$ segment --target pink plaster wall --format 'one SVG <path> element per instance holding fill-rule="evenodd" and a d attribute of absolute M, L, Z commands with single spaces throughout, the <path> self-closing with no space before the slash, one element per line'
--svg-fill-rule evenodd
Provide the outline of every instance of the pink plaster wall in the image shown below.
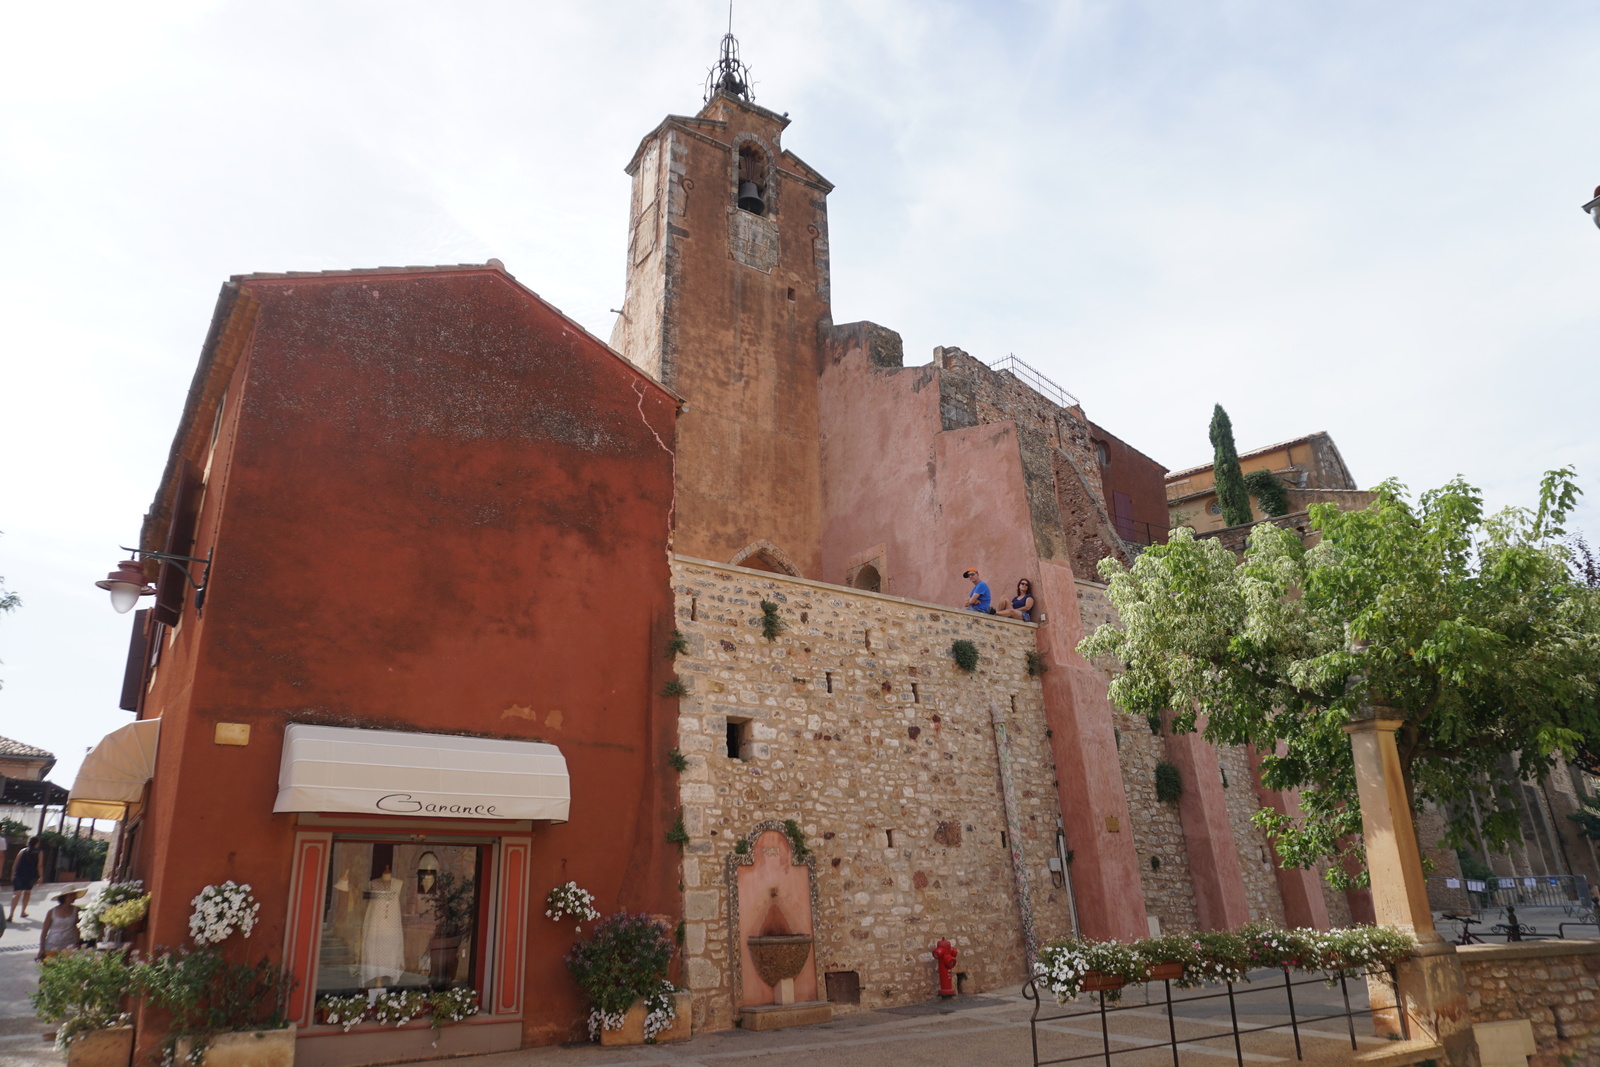
<path fill-rule="evenodd" d="M 1215 749 L 1202 737 L 1203 720 L 1195 732 L 1165 737 L 1168 760 L 1178 769 L 1182 782 L 1179 811 L 1194 892 L 1197 917 L 1202 930 L 1231 930 L 1251 920 Z"/>
<path fill-rule="evenodd" d="M 746 939 L 751 936 L 772 933 L 814 934 L 809 867 L 792 863 L 791 846 L 787 837 L 778 831 L 767 830 L 753 844 L 754 862 L 749 866 L 737 866 L 740 928 L 739 932 L 742 960 L 742 1005 L 770 1004 L 775 1002 L 775 991 L 762 980 L 757 971 Z M 795 980 L 796 1001 L 803 1002 L 819 1000 L 815 951 Z M 777 923 L 769 923 L 773 906 L 780 908 L 784 929 L 777 929 Z"/>
<path fill-rule="evenodd" d="M 1050 667 L 1042 679 L 1064 825 L 1074 858 L 1071 873 L 1084 937 L 1129 939 L 1147 936 L 1148 929 L 1129 811 L 1123 786 L 1105 676 L 1077 653 L 1076 646 L 1083 636 L 1081 617 L 1075 606 L 1075 581 L 1071 566 L 1063 561 L 1040 561 L 1038 579 L 1049 621 L 1038 630 L 1039 646 Z M 1118 830 L 1110 830 L 1107 819 L 1116 819 Z"/>
<path fill-rule="evenodd" d="M 1273 855 L 1274 869 L 1284 909 L 1286 924 L 1291 927 L 1308 927 L 1321 930 L 1331 929 L 1331 922 L 1319 872 L 1314 869 L 1302 869 L 1283 866 L 1274 849 Z M 1261 755 L 1252 748 L 1249 752 L 1253 783 L 1260 804 L 1292 818 L 1300 813 L 1297 794 L 1293 791 L 1281 792 L 1270 789 L 1262 784 L 1260 774 Z"/>
<path fill-rule="evenodd" d="M 875 368 L 859 347 L 836 347 L 826 352 L 820 386 L 822 395 L 823 524 L 822 581 L 844 582 L 849 564 L 880 543 L 884 545 L 884 593 L 959 607 L 971 591 L 961 574 L 967 566 L 977 566 L 996 597 L 1009 596 L 1018 578 L 1033 575 L 1037 561 L 1015 427 L 1010 422 L 941 431 L 938 368 Z"/>

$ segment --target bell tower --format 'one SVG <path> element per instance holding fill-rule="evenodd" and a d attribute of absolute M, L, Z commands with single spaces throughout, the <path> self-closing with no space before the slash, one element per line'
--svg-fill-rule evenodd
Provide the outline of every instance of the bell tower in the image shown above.
<path fill-rule="evenodd" d="M 679 420 L 674 549 L 686 555 L 820 578 L 821 511 L 817 328 L 830 323 L 826 196 L 833 186 L 780 143 L 789 118 L 757 106 L 732 33 L 723 38 L 720 58 L 708 76 L 704 106 L 694 117 L 670 115 L 643 139 L 626 169 L 632 180 L 626 293 L 611 345 L 687 400 Z"/>

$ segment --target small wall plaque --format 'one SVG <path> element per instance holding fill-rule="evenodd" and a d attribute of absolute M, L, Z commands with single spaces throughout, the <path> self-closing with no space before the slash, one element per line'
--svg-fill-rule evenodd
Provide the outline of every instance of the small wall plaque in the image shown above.
<path fill-rule="evenodd" d="M 1118 817 L 1109 815 L 1106 819 L 1106 828 L 1108 832 L 1120 832 L 1120 826 Z"/>
<path fill-rule="evenodd" d="M 248 746 L 251 728 L 249 724 L 223 722 L 216 724 L 214 734 L 214 743 L 218 745 L 239 746 Z"/>

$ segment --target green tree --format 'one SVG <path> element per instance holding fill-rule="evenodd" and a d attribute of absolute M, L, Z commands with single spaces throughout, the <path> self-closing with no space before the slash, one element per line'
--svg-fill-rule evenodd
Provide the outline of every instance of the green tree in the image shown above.
<path fill-rule="evenodd" d="M 1234 526 L 1251 522 L 1253 517 L 1249 497 L 1240 468 L 1229 417 L 1221 405 L 1217 404 L 1214 408 L 1209 434 L 1214 451 L 1213 473 L 1218 502 L 1225 525 Z"/>
<path fill-rule="evenodd" d="M 1116 657 L 1126 668 L 1111 685 L 1112 699 L 1125 710 L 1146 715 L 1172 708 L 1171 729 L 1192 732 L 1203 717 L 1204 735 L 1218 744 L 1252 744 L 1263 754 L 1262 779 L 1273 789 L 1299 789 L 1303 813 L 1293 821 L 1264 808 L 1255 817 L 1288 862 L 1300 866 L 1359 850 L 1360 819 L 1350 749 L 1341 727 L 1366 704 L 1387 704 L 1404 721 L 1396 740 L 1411 802 L 1436 802 L 1448 815 L 1451 846 L 1477 845 L 1473 811 L 1482 817 L 1482 837 L 1492 848 L 1519 837 L 1516 803 L 1520 782 L 1546 773 L 1558 752 L 1571 755 L 1600 739 L 1600 593 L 1574 580 L 1560 526 L 1579 493 L 1571 469 L 1546 474 L 1537 510 L 1511 509 L 1486 517 L 1478 490 L 1458 479 L 1413 501 L 1398 482 L 1384 483 L 1370 508 L 1354 512 L 1315 504 L 1309 519 L 1322 538 L 1309 550 L 1295 534 L 1268 523 L 1255 529 L 1243 558 L 1187 529 L 1175 530 L 1169 544 L 1150 546 L 1129 569 L 1109 559 L 1101 566 L 1123 627 L 1102 626 L 1079 646 L 1086 655 Z"/>

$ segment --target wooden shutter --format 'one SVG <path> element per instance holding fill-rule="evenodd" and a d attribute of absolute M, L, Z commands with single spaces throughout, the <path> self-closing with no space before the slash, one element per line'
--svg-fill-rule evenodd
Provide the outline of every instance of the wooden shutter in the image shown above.
<path fill-rule="evenodd" d="M 122 710 L 136 712 L 142 692 L 147 658 L 148 622 L 151 609 L 135 611 L 119 706 Z"/>
<path fill-rule="evenodd" d="M 164 552 L 187 556 L 193 555 L 192 549 L 199 502 L 203 485 L 198 472 L 192 463 L 186 460 L 180 471 L 173 499 L 172 512 Z M 186 564 L 162 561 L 157 580 L 156 602 L 153 610 L 155 620 L 166 625 L 176 625 L 190 584 L 185 575 Z"/>

